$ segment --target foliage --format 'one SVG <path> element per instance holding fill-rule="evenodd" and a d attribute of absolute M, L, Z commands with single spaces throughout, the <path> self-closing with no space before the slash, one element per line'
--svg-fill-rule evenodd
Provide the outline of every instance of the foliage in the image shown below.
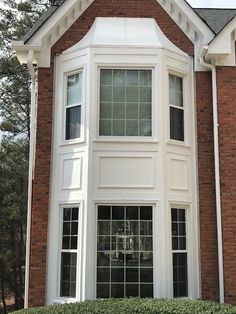
<path fill-rule="evenodd" d="M 6 313 L 5 297 L 9 292 L 14 295 L 16 309 L 21 308 L 23 304 L 22 299 L 24 292 L 24 274 L 25 252 L 26 228 L 27 198 L 28 160 L 28 156 L 30 132 L 30 87 L 31 83 L 29 74 L 26 66 L 20 64 L 11 48 L 11 40 L 18 40 L 22 38 L 44 11 L 50 6 L 50 0 L 0 0 L 0 230 L 1 234 L 0 239 L 0 296 L 4 307 L 2 312 Z M 3 138 L 1 141 L 1 134 L 3 134 Z"/>
<path fill-rule="evenodd" d="M 26 175 L 28 167 L 28 147 L 27 142 L 21 139 L 16 141 L 10 140 L 2 140 L 0 148 L 0 225 L 1 229 L 0 248 L 0 276 L 1 284 L 6 283 L 8 284 L 1 288 L 7 287 L 14 293 L 17 306 L 16 308 L 20 308 L 22 306 L 23 284 L 23 272 L 25 240 L 26 217 L 27 189 L 27 177 Z"/>
<path fill-rule="evenodd" d="M 199 301 L 175 300 L 141 299 L 137 299 L 113 299 L 92 301 L 88 301 L 81 303 L 77 303 L 44 307 L 45 308 L 36 308 L 14 312 L 17 314 L 71 314 L 77 313 L 90 314 L 132 314 L 136 313 L 143 314 L 198 314 L 231 314 L 236 313 L 236 307 L 228 305 L 220 305 L 216 303 Z"/>

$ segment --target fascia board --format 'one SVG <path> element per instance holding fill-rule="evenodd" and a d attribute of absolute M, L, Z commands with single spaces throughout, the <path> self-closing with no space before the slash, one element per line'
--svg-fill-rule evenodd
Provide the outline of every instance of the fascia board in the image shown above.
<path fill-rule="evenodd" d="M 202 44 L 207 44 L 215 37 L 215 33 L 212 30 L 199 16 L 187 2 L 183 0 L 175 0 L 176 4 L 181 5 L 181 7 L 184 12 L 187 16 L 188 18 L 203 35 L 204 40 Z"/>
<path fill-rule="evenodd" d="M 210 28 L 198 15 L 188 3 L 184 0 L 156 0 L 164 9 L 168 14 L 176 23 L 180 28 L 193 43 L 203 45 L 208 44 L 215 36 L 215 34 Z M 198 40 L 196 39 L 195 32 L 198 34 Z M 191 25 L 189 30 L 187 24 Z M 180 19 L 180 14 L 182 15 L 182 19 Z"/>
<path fill-rule="evenodd" d="M 72 7 L 78 3 L 78 0 L 65 0 L 61 5 L 54 13 L 38 30 L 29 40 L 27 43 L 29 45 L 41 45 L 42 40 L 49 35 L 53 28 L 55 28 L 59 21 L 62 21 L 63 19 L 68 13 L 72 8 Z M 85 0 L 81 0 L 82 3 Z"/>

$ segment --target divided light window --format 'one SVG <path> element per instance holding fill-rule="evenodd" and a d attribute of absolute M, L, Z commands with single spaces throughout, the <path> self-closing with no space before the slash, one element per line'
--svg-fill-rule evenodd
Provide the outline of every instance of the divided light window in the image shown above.
<path fill-rule="evenodd" d="M 110 298 L 139 297 L 143 298 L 148 297 L 153 297 L 153 235 L 152 206 L 98 206 L 98 221 L 97 244 L 97 298 Z"/>
<path fill-rule="evenodd" d="M 170 139 L 181 141 L 184 141 L 184 114 L 183 93 L 183 78 L 169 74 L 169 96 L 170 118 Z"/>
<path fill-rule="evenodd" d="M 100 136 L 152 136 L 152 70 L 107 69 L 100 69 L 100 110 L 99 133 Z"/>
<path fill-rule="evenodd" d="M 172 246 L 173 268 L 173 297 L 188 297 L 188 275 L 187 258 L 186 235 L 186 216 L 185 209 L 173 208 L 171 209 L 172 227 Z"/>
<path fill-rule="evenodd" d="M 61 261 L 61 268 L 60 291 L 60 297 L 69 297 L 73 298 L 76 297 L 76 287 L 77 265 L 78 243 L 78 222 L 79 208 L 77 207 L 69 208 L 65 207 L 67 208 L 63 208 L 63 221 L 62 238 Z"/>
<path fill-rule="evenodd" d="M 82 93 L 82 72 L 78 72 L 78 73 L 71 75 L 67 76 L 67 86 L 66 109 L 66 126 L 65 139 L 67 140 L 79 138 L 81 137 L 81 127 Z"/>

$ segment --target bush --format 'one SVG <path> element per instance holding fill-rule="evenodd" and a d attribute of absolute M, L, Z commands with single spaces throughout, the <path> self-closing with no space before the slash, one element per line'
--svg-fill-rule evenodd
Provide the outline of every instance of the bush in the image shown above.
<path fill-rule="evenodd" d="M 13 312 L 16 314 L 73 314 L 77 313 L 90 314 L 132 314 L 136 313 L 143 314 L 210 314 L 236 314 L 236 307 L 229 305 L 221 305 L 213 302 L 177 300 L 139 299 L 133 298 L 135 299 L 112 299 L 92 301 L 87 301 L 79 303 L 73 303 L 60 305 L 56 305 L 40 308 L 35 308 Z"/>

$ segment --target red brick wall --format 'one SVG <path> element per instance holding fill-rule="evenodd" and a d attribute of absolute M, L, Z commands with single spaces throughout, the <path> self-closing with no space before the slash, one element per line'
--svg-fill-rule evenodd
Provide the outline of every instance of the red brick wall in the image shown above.
<path fill-rule="evenodd" d="M 53 47 L 52 52 L 52 64 L 50 69 L 39 69 L 38 119 L 35 178 L 33 186 L 33 194 L 32 207 L 30 267 L 29 306 L 37 306 L 44 305 L 45 299 L 45 285 L 46 263 L 48 217 L 49 197 L 50 168 L 51 150 L 52 122 L 53 86 L 53 58 L 56 53 L 59 53 L 77 43 L 88 31 L 97 16 L 104 17 L 104 16 L 115 17 L 154 17 L 162 30 L 172 42 L 188 54 L 192 55 L 194 50 L 191 42 L 155 0 L 95 0 L 82 16 L 72 26 Z"/>
<path fill-rule="evenodd" d="M 46 259 L 47 247 L 48 212 L 49 197 L 50 171 L 51 147 L 52 123 L 52 100 L 53 94 L 52 73 L 53 73 L 51 68 L 47 69 L 40 68 L 38 72 L 38 80 L 39 84 L 38 89 L 39 100 L 38 100 L 37 123 L 37 142 L 36 149 L 35 172 L 35 178 L 33 182 L 32 216 L 31 222 L 30 271 L 29 298 L 29 306 L 39 306 L 44 304 L 45 296 Z"/>
<path fill-rule="evenodd" d="M 217 247 L 216 211 L 215 202 L 214 168 L 214 153 L 213 130 L 212 103 L 212 89 L 211 72 L 198 72 L 196 75 L 196 93 L 197 115 L 197 129 L 198 151 L 198 169 L 199 191 L 200 223 L 200 238 L 201 262 L 202 298 L 206 300 L 218 300 L 219 293 L 218 286 L 218 270 Z"/>
<path fill-rule="evenodd" d="M 225 292 L 225 302 L 236 304 L 236 67 L 219 67 L 217 71 L 218 99 L 219 129 L 220 157 L 221 192 L 222 213 L 223 231 L 224 259 Z"/>

